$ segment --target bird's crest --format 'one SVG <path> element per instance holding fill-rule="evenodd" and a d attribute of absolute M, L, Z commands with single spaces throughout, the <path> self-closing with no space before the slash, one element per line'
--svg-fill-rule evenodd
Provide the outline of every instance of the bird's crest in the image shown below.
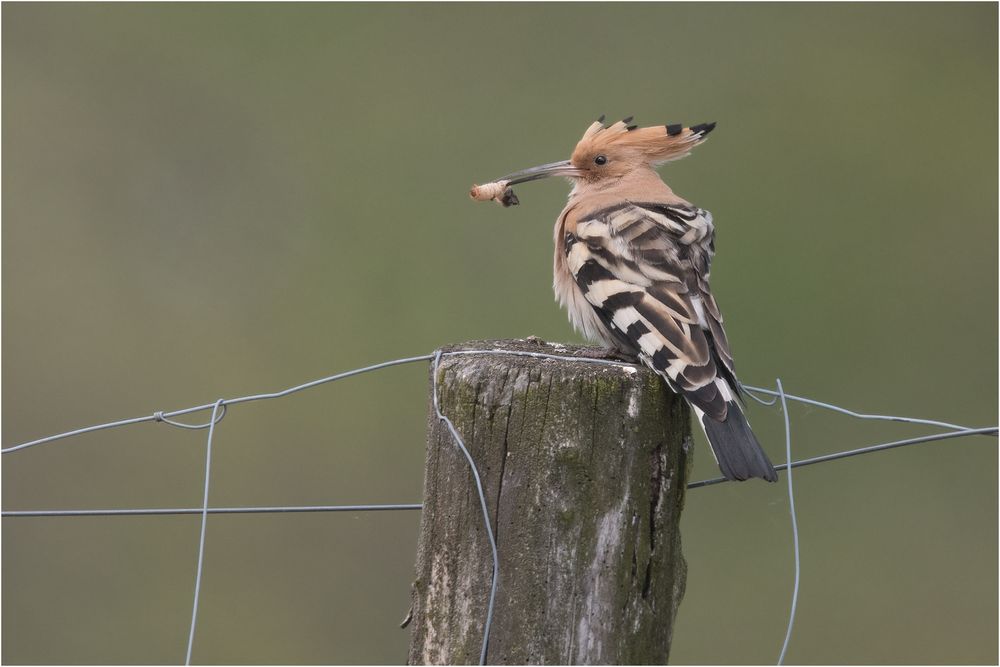
<path fill-rule="evenodd" d="M 631 124 L 632 116 L 605 127 L 603 116 L 588 127 L 574 151 L 574 157 L 600 153 L 604 151 L 621 151 L 654 164 L 658 164 L 687 156 L 693 147 L 703 142 L 707 136 L 716 126 L 715 122 L 686 127 L 679 124 L 660 125 L 641 128 Z"/>

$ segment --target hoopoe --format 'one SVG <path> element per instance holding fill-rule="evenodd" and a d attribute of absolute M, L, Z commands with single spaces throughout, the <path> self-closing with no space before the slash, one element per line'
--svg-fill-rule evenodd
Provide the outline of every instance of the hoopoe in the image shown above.
<path fill-rule="evenodd" d="M 605 127 L 603 116 L 586 130 L 569 160 L 547 164 L 514 173 L 495 182 L 472 188 L 473 199 L 493 199 L 507 206 L 519 203 L 510 186 L 551 176 L 567 177 L 574 183 L 568 202 L 555 223 L 554 288 L 559 303 L 567 309 L 573 326 L 587 338 L 635 357 L 665 379 L 668 386 L 688 400 L 705 432 L 723 476 L 733 481 L 757 477 L 776 482 L 776 471 L 754 435 L 738 402 L 741 392 L 720 311 L 709 285 L 710 264 L 714 254 L 714 228 L 712 215 L 675 194 L 654 170 L 657 165 L 687 156 L 715 127 L 715 122 L 693 126 L 667 125 L 639 128 L 628 118 Z"/>

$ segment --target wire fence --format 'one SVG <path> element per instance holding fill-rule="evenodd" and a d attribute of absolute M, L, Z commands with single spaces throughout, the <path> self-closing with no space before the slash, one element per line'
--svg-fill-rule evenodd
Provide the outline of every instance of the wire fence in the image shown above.
<path fill-rule="evenodd" d="M 230 406 L 257 401 L 275 399 L 351 377 L 396 366 L 420 362 L 432 362 L 432 405 L 436 418 L 446 426 L 467 462 L 476 488 L 492 558 L 492 576 L 480 654 L 480 665 L 486 662 L 500 570 L 497 547 L 479 471 L 458 430 L 440 408 L 438 401 L 438 370 L 442 357 L 466 355 L 507 355 L 630 367 L 636 365 L 623 361 L 580 356 L 497 349 L 444 351 L 392 360 L 340 373 L 278 391 L 228 399 L 220 398 L 212 403 L 167 412 L 157 411 L 150 415 L 109 422 L 49 436 L 1 449 L 0 453 L 6 454 L 92 432 L 151 422 L 186 429 L 207 429 L 203 500 L 200 508 L 179 508 L 75 509 L 55 510 L 4 510 L 0 513 L 4 518 L 52 517 L 200 515 L 201 521 L 192 610 L 184 664 L 190 664 L 196 632 L 206 538 L 207 517 L 211 514 L 249 514 L 327 512 L 408 511 L 423 509 L 421 503 L 239 507 L 209 507 L 212 445 L 215 429 L 226 416 Z M 785 393 L 781 381 L 777 378 L 775 390 L 745 385 L 746 394 L 766 407 L 780 403 L 784 417 L 786 462 L 774 467 L 779 471 L 786 471 L 794 552 L 794 585 L 788 624 L 777 664 L 783 663 L 792 634 L 798 601 L 800 574 L 798 527 L 795 513 L 792 469 L 910 445 L 976 435 L 997 436 L 998 426 L 974 428 L 933 420 L 888 415 L 866 414 L 817 400 Z M 859 419 L 889 421 L 929 426 L 945 430 L 940 433 L 876 444 L 796 461 L 792 461 L 790 423 L 787 408 L 788 401 L 814 406 Z M 202 424 L 187 424 L 174 418 L 211 410 L 209 420 Z M 725 478 L 717 477 L 688 483 L 687 490 L 725 483 Z M 769 401 L 757 395 L 772 396 Z"/>

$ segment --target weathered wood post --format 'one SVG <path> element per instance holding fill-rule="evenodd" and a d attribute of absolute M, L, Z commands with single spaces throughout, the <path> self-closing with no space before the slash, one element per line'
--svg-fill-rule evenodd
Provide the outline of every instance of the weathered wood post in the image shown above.
<path fill-rule="evenodd" d="M 679 521 L 685 494 L 690 444 L 690 421 L 686 404 L 673 396 L 656 375 L 643 369 L 573 361 L 573 356 L 604 357 L 597 349 L 548 345 L 530 340 L 475 342 L 444 349 L 518 350 L 556 354 L 566 359 L 555 360 L 497 354 L 442 356 L 438 373 L 439 405 L 460 432 L 480 472 L 498 547 L 500 574 L 487 660 L 492 664 L 664 664 L 668 658 L 674 621 L 685 586 L 686 565 L 680 549 Z M 491 552 L 469 466 L 431 406 L 425 476 L 424 504 L 419 537 L 409 660 L 410 664 L 471 664 L 478 663 L 491 579 Z"/>

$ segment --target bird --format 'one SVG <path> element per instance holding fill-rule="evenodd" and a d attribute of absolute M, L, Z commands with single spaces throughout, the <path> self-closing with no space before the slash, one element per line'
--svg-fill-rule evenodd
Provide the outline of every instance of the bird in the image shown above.
<path fill-rule="evenodd" d="M 715 254 L 715 229 L 712 214 L 677 195 L 659 176 L 656 167 L 687 156 L 717 127 L 715 122 L 687 126 L 675 123 L 638 128 L 629 117 L 606 126 L 603 115 L 589 126 L 568 159 L 519 171 L 470 191 L 474 199 L 492 199 L 507 206 L 520 203 L 510 186 L 553 176 L 568 178 L 573 185 L 566 204 L 556 220 L 554 234 L 553 286 L 558 303 L 567 310 L 572 324 L 586 339 L 639 360 L 664 379 L 670 389 L 688 401 L 705 433 L 718 466 L 726 479 L 740 481 L 755 478 L 776 482 L 777 472 L 749 425 L 742 406 L 743 391 L 738 380 L 721 312 L 709 284 L 711 263 Z"/>

